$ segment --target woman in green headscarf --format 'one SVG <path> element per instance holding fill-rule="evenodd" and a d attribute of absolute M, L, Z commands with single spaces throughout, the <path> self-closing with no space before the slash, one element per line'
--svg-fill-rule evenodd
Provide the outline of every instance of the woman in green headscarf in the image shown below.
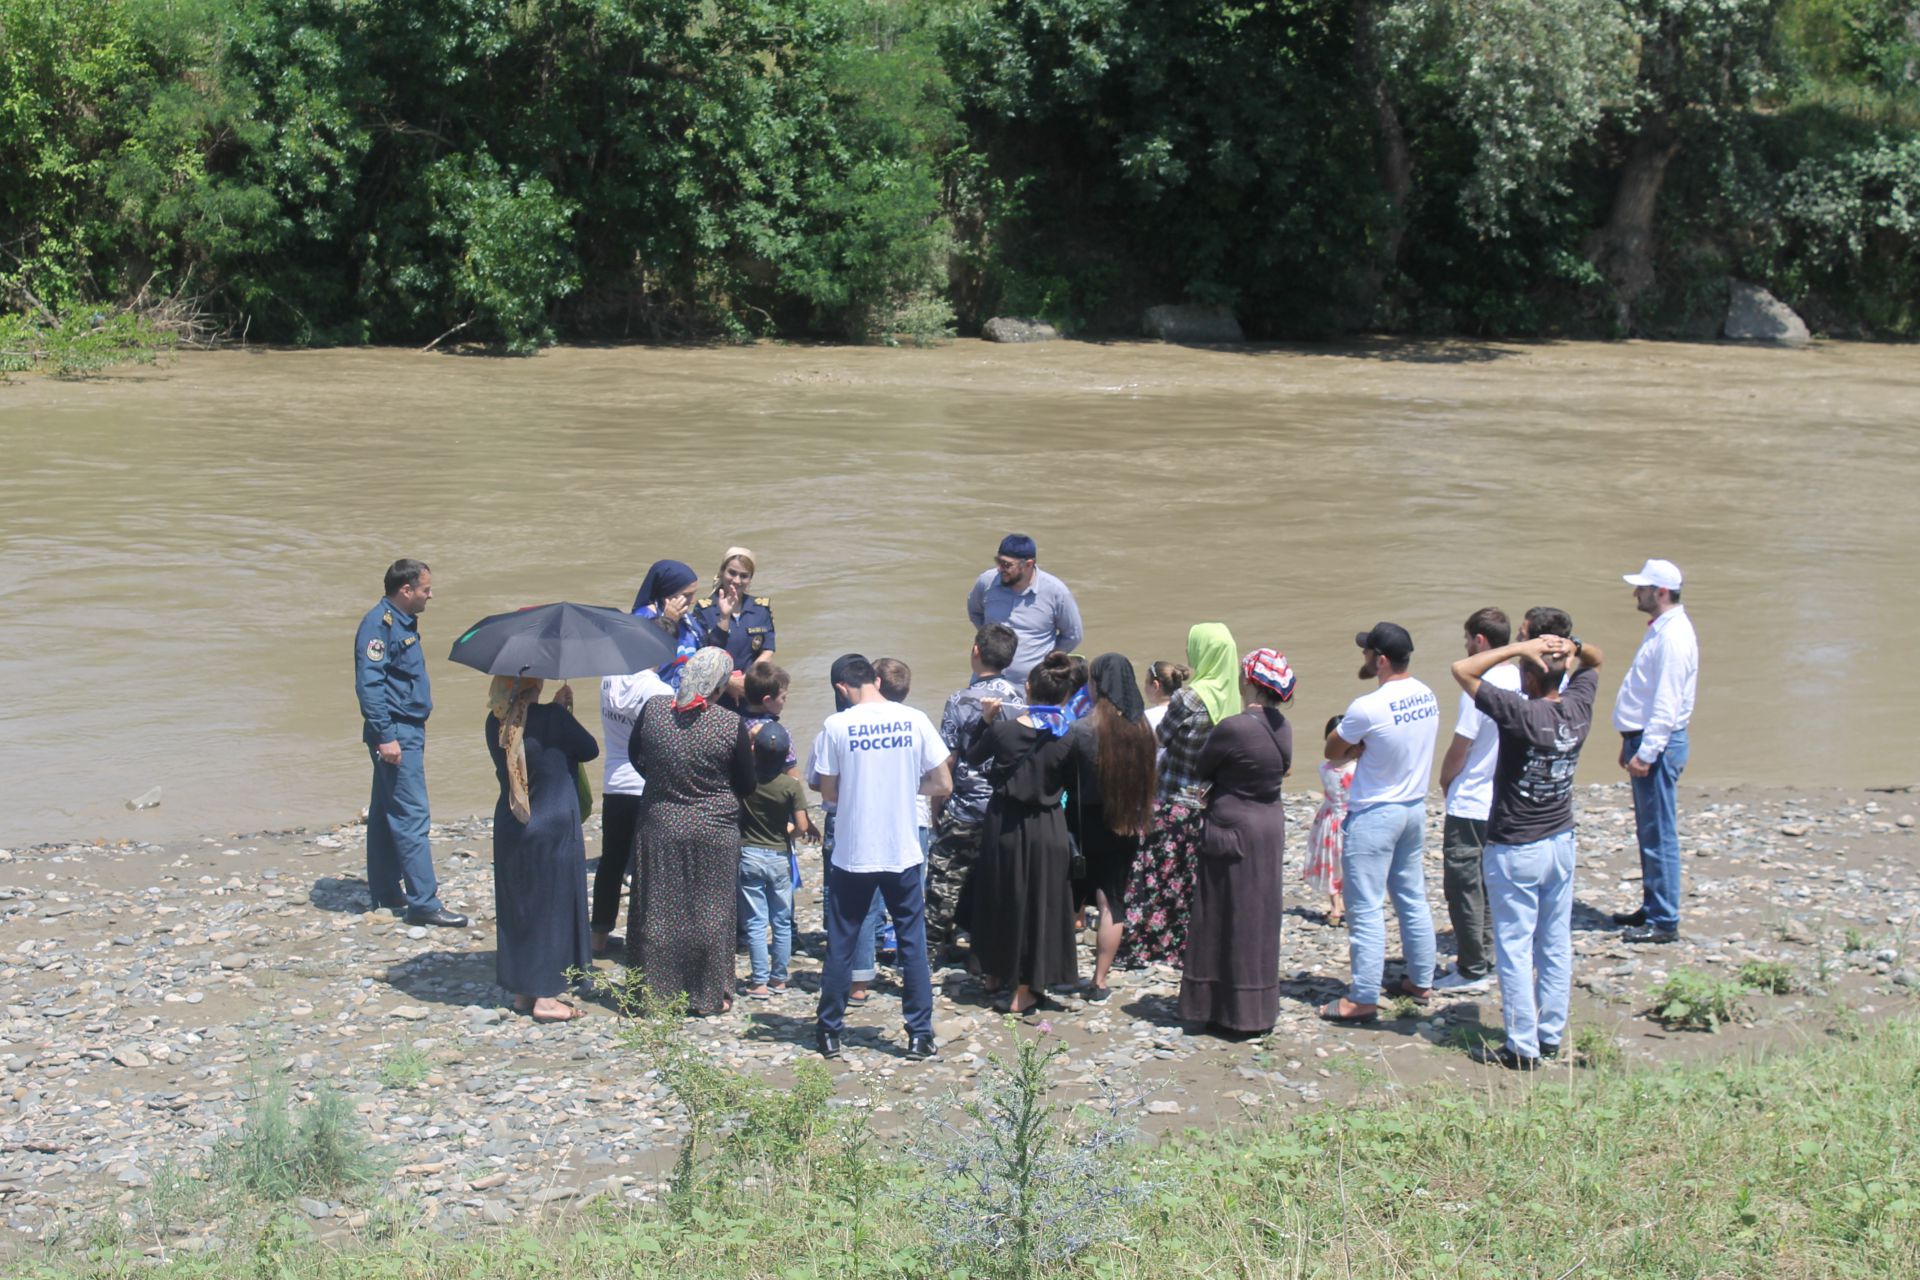
<path fill-rule="evenodd" d="M 1129 966 L 1158 962 L 1179 965 L 1183 961 L 1195 868 L 1205 811 L 1197 773 L 1202 749 L 1214 726 L 1240 709 L 1237 647 L 1227 627 L 1218 622 L 1193 625 L 1188 638 L 1188 665 L 1193 673 L 1191 680 L 1172 696 L 1157 731 L 1162 754 L 1152 832 L 1141 850 L 1127 894 L 1127 928 L 1118 963 Z"/>

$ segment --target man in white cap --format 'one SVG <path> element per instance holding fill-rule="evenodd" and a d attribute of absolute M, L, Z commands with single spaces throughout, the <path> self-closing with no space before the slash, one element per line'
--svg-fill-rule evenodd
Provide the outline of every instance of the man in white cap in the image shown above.
<path fill-rule="evenodd" d="M 1681 868 L 1677 826 L 1677 780 L 1688 760 L 1688 725 L 1694 708 L 1698 669 L 1698 647 L 1695 632 L 1681 602 L 1682 573 L 1673 562 L 1650 558 L 1638 573 L 1623 576 L 1633 588 L 1636 607 L 1651 618 L 1616 697 L 1612 724 L 1623 736 L 1620 764 L 1630 773 L 1643 875 L 1643 903 L 1637 911 L 1614 915 L 1614 922 L 1629 927 L 1626 941 L 1664 944 L 1678 939 Z"/>

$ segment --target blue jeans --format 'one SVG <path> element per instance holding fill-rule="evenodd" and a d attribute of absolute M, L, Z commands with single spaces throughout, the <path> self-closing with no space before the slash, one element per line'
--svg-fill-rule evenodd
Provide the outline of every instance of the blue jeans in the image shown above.
<path fill-rule="evenodd" d="M 851 975 L 852 981 L 871 982 L 878 976 L 878 953 L 887 943 L 888 923 L 881 896 L 876 892 L 873 896 L 865 916 L 865 925 L 856 943 Z M 834 844 L 835 815 L 830 812 L 825 815 L 822 842 L 824 870 L 821 889 L 822 928 L 830 934 L 834 877 L 830 874 Z"/>
<path fill-rule="evenodd" d="M 1682 872 L 1677 823 L 1677 781 L 1688 760 L 1689 747 L 1686 729 L 1674 732 L 1661 756 L 1653 763 L 1648 776 L 1631 778 L 1639 847 L 1643 874 L 1643 906 L 1648 926 L 1666 929 L 1678 929 Z M 1643 735 L 1637 731 L 1623 735 L 1622 763 L 1637 752 Z"/>
<path fill-rule="evenodd" d="M 841 1031 L 853 973 L 855 946 L 860 937 L 872 941 L 866 913 L 858 904 L 881 898 L 897 930 L 905 1028 L 910 1035 L 932 1035 L 932 989 L 925 934 L 924 899 L 921 867 L 915 866 L 900 872 L 847 872 L 830 865 L 826 873 L 834 888 L 827 913 L 828 953 L 822 975 L 817 1017 L 821 1028 L 836 1033 Z"/>
<path fill-rule="evenodd" d="M 1496 958 L 1507 1047 L 1522 1057 L 1539 1057 L 1541 1042 L 1559 1044 L 1564 1038 L 1568 1020 L 1572 966 L 1571 921 L 1576 853 L 1572 829 L 1543 840 L 1519 845 L 1487 844 L 1483 864 L 1496 944 Z"/>
<path fill-rule="evenodd" d="M 398 766 L 380 762 L 376 746 L 367 744 L 373 763 L 372 787 L 367 819 L 367 876 L 374 908 L 388 908 L 413 913 L 432 913 L 442 909 L 430 850 L 429 835 L 430 821 L 424 765 L 425 726 L 394 721 L 390 730 L 403 755 Z"/>
<path fill-rule="evenodd" d="M 742 846 L 738 884 L 739 916 L 744 921 L 751 968 L 750 986 L 759 987 L 771 982 L 784 983 L 788 980 L 793 928 L 793 889 L 787 851 L 755 846 Z M 772 936 L 769 954 L 769 926 Z"/>
<path fill-rule="evenodd" d="M 1344 824 L 1343 896 L 1348 918 L 1351 978 L 1348 998 L 1356 1004 L 1378 1004 L 1385 960 L 1384 903 L 1390 892 L 1399 922 L 1406 978 L 1420 989 L 1432 986 L 1436 947 L 1434 928 L 1426 895 L 1422 857 L 1425 814 L 1424 801 L 1367 805 L 1349 812 Z"/>

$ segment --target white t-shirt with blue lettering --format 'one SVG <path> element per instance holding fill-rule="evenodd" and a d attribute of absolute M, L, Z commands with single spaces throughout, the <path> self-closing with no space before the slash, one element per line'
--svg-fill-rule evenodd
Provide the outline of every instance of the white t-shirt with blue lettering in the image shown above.
<path fill-rule="evenodd" d="M 921 864 L 923 857 L 918 840 L 915 799 L 923 776 L 943 763 L 951 753 L 928 716 L 915 708 L 894 702 L 860 703 L 826 718 L 813 750 L 813 771 L 838 778 L 833 860 L 835 867 L 848 872 L 900 872 Z"/>
<path fill-rule="evenodd" d="M 1427 795 L 1439 722 L 1439 704 L 1432 690 L 1419 680 L 1411 677 L 1390 681 L 1352 702 L 1335 730 L 1344 742 L 1366 745 L 1354 773 L 1348 799 L 1349 811 L 1369 804 L 1422 802 Z"/>

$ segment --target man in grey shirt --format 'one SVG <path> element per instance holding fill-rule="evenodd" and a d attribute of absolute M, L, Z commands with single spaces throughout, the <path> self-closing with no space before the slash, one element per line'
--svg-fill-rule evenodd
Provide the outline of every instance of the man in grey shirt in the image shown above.
<path fill-rule="evenodd" d="M 1084 636 L 1080 616 L 1072 595 L 1062 580 L 1037 568 L 1037 547 L 1031 536 L 1012 532 L 1002 539 L 994 567 L 982 573 L 968 595 L 967 614 L 976 630 L 993 622 L 1008 625 L 1018 638 L 1015 656 L 1002 672 L 1007 679 L 1022 688 L 1029 672 L 1049 651 L 1074 649 Z"/>

